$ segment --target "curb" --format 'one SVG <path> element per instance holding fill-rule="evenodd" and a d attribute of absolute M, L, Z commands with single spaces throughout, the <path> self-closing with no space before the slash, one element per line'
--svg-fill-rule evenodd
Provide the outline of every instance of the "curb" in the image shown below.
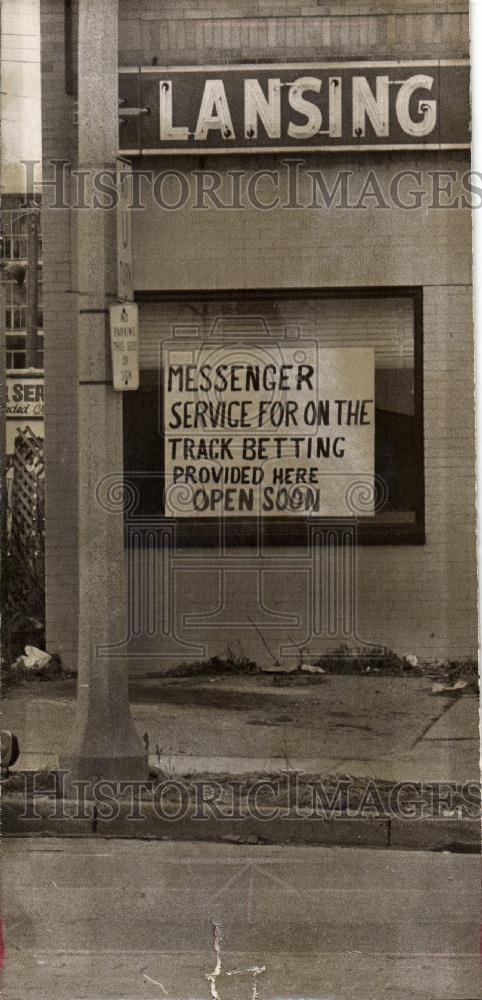
<path fill-rule="evenodd" d="M 407 850 L 442 851 L 454 852 L 481 853 L 481 828 L 479 819 L 449 819 L 440 817 L 434 819 L 410 821 L 393 818 L 391 822 L 391 828 L 390 847 Z"/>
<path fill-rule="evenodd" d="M 63 801 L 63 816 L 59 815 L 60 803 L 45 795 L 25 802 L 14 796 L 4 796 L 2 803 L 2 835 L 9 837 L 39 836 L 54 837 L 88 837 L 185 841 L 214 841 L 241 845 L 252 844 L 285 844 L 342 847 L 364 847 L 421 851 L 442 851 L 480 853 L 480 825 L 477 819 L 456 819 L 436 818 L 411 821 L 392 818 L 354 817 L 305 817 L 295 813 L 276 817 L 242 814 L 236 818 L 209 816 L 199 818 L 192 807 L 178 819 L 159 816 L 150 802 L 143 802 L 143 818 L 133 818 L 126 803 L 118 803 L 118 814 L 110 820 L 96 814 L 93 803 L 89 803 L 90 816 L 74 817 L 74 801 Z"/>

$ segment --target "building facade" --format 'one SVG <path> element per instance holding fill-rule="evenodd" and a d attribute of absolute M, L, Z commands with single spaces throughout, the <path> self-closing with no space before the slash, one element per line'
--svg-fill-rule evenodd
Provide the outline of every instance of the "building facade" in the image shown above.
<path fill-rule="evenodd" d="M 39 207 L 33 209 L 26 204 L 24 195 L 3 194 L 1 209 L 2 245 L 1 249 L 5 304 L 6 362 L 7 389 L 6 436 L 7 457 L 13 454 L 16 436 L 20 430 L 30 427 L 39 439 L 43 439 L 44 433 L 43 336 L 41 212 Z M 31 269 L 34 265 L 36 269 L 35 289 L 32 295 L 31 282 Z"/>
<path fill-rule="evenodd" d="M 87 543 L 79 509 L 84 489 L 124 524 L 114 537 L 99 527 L 99 549 L 115 567 L 127 558 L 127 619 L 109 639 L 134 672 L 212 656 L 231 655 L 280 664 L 334 650 L 387 648 L 429 660 L 475 657 L 477 646 L 475 532 L 471 207 L 477 204 L 477 179 L 470 175 L 467 3 L 360 0 L 327 4 L 247 0 L 243 4 L 124 0 L 104 6 L 109 42 L 102 74 L 88 86 L 81 81 L 89 59 L 77 47 L 79 30 L 90 30 L 88 8 L 50 0 L 42 10 L 44 180 L 49 159 L 65 159 L 80 167 L 113 163 L 136 174 L 126 225 L 132 234 L 132 293 L 139 309 L 140 386 L 136 392 L 112 393 L 106 309 L 119 297 L 108 244 L 112 213 L 78 210 L 78 179 L 66 171 L 70 194 L 77 208 L 44 206 L 44 278 L 47 488 L 47 647 L 75 667 L 79 648 L 79 590 Z M 338 382 L 343 399 L 374 393 L 372 459 L 358 470 L 371 472 L 352 501 L 293 512 L 286 490 L 261 518 L 240 491 L 194 489 L 186 510 L 175 491 L 174 453 L 166 422 L 166 358 L 176 357 L 177 346 L 241 366 L 273 354 L 293 360 L 300 349 L 324 352 L 352 351 L 365 392 Z M 106 440 L 87 476 L 81 462 L 87 434 L 80 393 L 102 383 L 104 395 L 96 432 Z M 186 461 L 193 461 L 192 483 L 202 485 L 199 433 L 186 408 L 178 437 L 197 442 L 181 463 L 178 486 L 186 485 Z M 93 123 L 105 146 L 88 131 L 89 100 L 99 116 L 96 89 L 105 95 L 104 118 Z M 370 351 L 372 383 L 360 374 Z M 209 453 L 222 475 L 230 462 Z M 104 587 L 103 614 L 110 614 Z M 122 500 L 114 491 L 124 481 Z"/>

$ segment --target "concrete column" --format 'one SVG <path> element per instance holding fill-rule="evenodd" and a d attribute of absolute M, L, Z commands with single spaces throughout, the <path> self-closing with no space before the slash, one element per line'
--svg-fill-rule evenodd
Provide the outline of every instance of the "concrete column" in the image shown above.
<path fill-rule="evenodd" d="M 118 0 L 79 0 L 78 49 L 78 167 L 86 172 L 85 199 L 89 207 L 76 212 L 76 256 L 78 316 L 78 460 L 79 491 L 79 648 L 78 711 L 71 746 L 62 764 L 75 777 L 87 779 L 135 780 L 147 777 L 147 759 L 131 717 L 128 698 L 127 659 L 115 658 L 115 646 L 126 638 L 127 612 L 122 499 L 123 448 L 122 441 L 122 393 L 113 392 L 109 342 L 109 305 L 116 300 L 116 256 L 115 211 L 92 206 L 93 175 L 101 169 L 114 169 L 118 144 L 118 106 L 117 77 L 118 55 Z M 115 483 L 111 490 L 104 490 L 104 482 Z"/>
<path fill-rule="evenodd" d="M 66 208 L 52 207 L 56 200 L 49 188 L 42 192 L 42 232 L 45 394 L 46 534 L 45 569 L 46 599 L 46 641 L 49 652 L 58 654 L 66 668 L 76 671 L 78 660 L 78 506 L 77 433 L 77 346 L 78 342 L 76 280 L 72 269 L 73 247 L 72 223 L 75 213 Z M 49 161 L 57 157 L 67 162 L 76 160 L 77 138 L 74 122 L 74 97 L 66 92 L 66 68 L 61 46 L 66 34 L 65 20 L 67 7 L 63 0 L 41 0 L 41 27 L 42 151 L 44 180 L 52 179 L 53 171 Z M 66 205 L 71 184 L 70 171 L 65 169 Z"/>

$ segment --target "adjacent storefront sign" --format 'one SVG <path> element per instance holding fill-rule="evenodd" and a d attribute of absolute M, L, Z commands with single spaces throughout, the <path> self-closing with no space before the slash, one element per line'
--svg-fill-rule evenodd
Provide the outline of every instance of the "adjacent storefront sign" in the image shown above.
<path fill-rule="evenodd" d="M 163 369 L 165 482 L 165 510 L 168 517 L 271 517 L 348 516 L 353 514 L 353 491 L 362 490 L 364 495 L 363 514 L 374 514 L 374 352 L 372 348 L 321 349 L 316 343 L 300 343 L 295 346 L 258 345 L 171 345 L 164 349 Z"/>
<path fill-rule="evenodd" d="M 427 61 L 264 64 L 205 67 L 135 67 L 120 70 L 119 91 L 123 104 L 141 110 L 138 116 L 126 117 L 120 127 L 120 148 L 125 154 L 222 153 L 325 150 L 342 151 L 374 150 L 470 148 L 469 65 L 467 60 L 431 60 Z"/>
<path fill-rule="evenodd" d="M 38 437 L 43 438 L 44 434 L 44 375 L 40 372 L 33 374 L 21 370 L 7 372 L 6 381 L 6 456 L 11 456 L 14 452 L 16 436 L 29 426 Z"/>
<path fill-rule="evenodd" d="M 139 388 L 139 339 L 138 306 L 133 303 L 124 302 L 110 306 L 110 323 L 111 345 L 113 380 L 113 389 L 120 391 L 135 390 Z"/>
<path fill-rule="evenodd" d="M 44 382 L 43 375 L 30 376 L 25 373 L 9 373 L 6 378 L 6 392 L 7 396 L 6 407 L 6 414 L 7 420 L 29 419 L 38 420 L 44 420 Z"/>

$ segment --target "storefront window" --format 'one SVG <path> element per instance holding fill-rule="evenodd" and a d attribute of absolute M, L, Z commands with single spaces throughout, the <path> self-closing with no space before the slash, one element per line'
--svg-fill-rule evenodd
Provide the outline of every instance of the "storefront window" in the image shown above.
<path fill-rule="evenodd" d="M 376 290 L 226 294 L 145 299 L 140 308 L 141 387 L 138 393 L 126 393 L 124 403 L 126 475 L 136 478 L 140 497 L 139 512 L 156 516 L 165 512 L 164 494 L 163 387 L 162 375 L 163 347 L 177 340 L 203 344 L 222 343 L 255 355 L 260 344 L 289 345 L 304 343 L 318 344 L 321 349 L 372 348 L 374 359 L 374 471 L 379 496 L 372 517 L 359 519 L 361 542 L 423 542 L 423 476 L 421 292 L 410 289 L 394 289 L 392 293 Z M 280 518 L 266 519 L 266 537 L 276 544 L 293 544 L 304 541 L 303 517 Z M 179 521 L 180 536 L 193 544 L 209 544 L 213 526 L 201 517 Z M 236 544 L 245 539 L 248 544 L 253 534 L 247 519 L 240 533 L 239 524 L 243 519 L 237 517 Z"/>

